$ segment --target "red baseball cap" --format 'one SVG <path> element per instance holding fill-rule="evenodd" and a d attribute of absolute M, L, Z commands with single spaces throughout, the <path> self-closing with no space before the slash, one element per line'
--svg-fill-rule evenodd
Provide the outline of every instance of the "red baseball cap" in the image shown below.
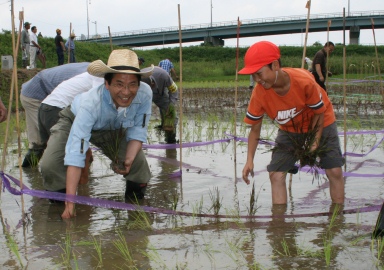
<path fill-rule="evenodd" d="M 278 47 L 274 44 L 268 41 L 261 41 L 252 45 L 247 51 L 245 55 L 244 60 L 245 67 L 238 72 L 238 74 L 252 74 L 256 72 L 264 66 L 271 63 L 275 60 L 280 59 L 280 51 Z"/>

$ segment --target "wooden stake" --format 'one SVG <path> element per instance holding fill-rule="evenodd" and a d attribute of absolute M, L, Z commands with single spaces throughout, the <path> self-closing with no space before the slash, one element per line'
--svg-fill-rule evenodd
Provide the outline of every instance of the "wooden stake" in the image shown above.
<path fill-rule="evenodd" d="M 4 139 L 4 143 L 2 157 L 1 167 L 1 171 L 4 171 L 5 165 L 5 159 L 7 151 L 7 145 L 9 130 L 10 121 L 11 109 L 12 111 L 13 95 L 15 82 L 14 81 L 15 77 L 14 75 L 16 69 L 16 78 L 17 76 L 17 57 L 15 57 L 15 53 L 17 54 L 17 51 L 15 52 L 15 41 L 14 24 L 13 1 L 11 1 L 11 7 L 12 29 L 12 38 L 13 60 L 13 68 L 11 80 L 11 86 L 9 98 L 7 117 L 6 124 L 6 130 Z M 19 17 L 21 21 L 21 25 L 22 24 L 23 18 L 23 11 L 19 12 Z M 2 191 L 2 181 L 0 181 L 0 195 Z M 20 25 L 19 33 L 21 33 L 21 27 Z M 19 165 L 21 165 L 20 159 L 19 161 Z M 19 157 L 20 155 L 20 148 L 19 150 Z"/>
<path fill-rule="evenodd" d="M 380 90 L 382 97 L 382 101 L 384 104 L 384 92 L 382 86 L 381 73 L 380 68 L 380 64 L 379 59 L 378 52 L 377 48 L 375 35 L 374 22 L 373 18 L 371 18 L 371 22 L 373 34 L 375 50 L 377 66 L 377 69 L 380 82 Z"/>
<path fill-rule="evenodd" d="M 344 118 L 344 153 L 346 153 L 347 140 L 347 136 L 346 131 L 347 133 L 346 118 L 346 54 L 345 35 L 345 8 L 343 8 L 343 98 Z M 344 170 L 346 170 L 346 155 L 345 158 Z"/>
<path fill-rule="evenodd" d="M 71 42 L 69 39 L 68 46 L 69 44 L 68 49 L 68 63 L 70 63 L 70 56 L 71 50 L 70 46 L 71 48 L 70 43 Z M 72 23 L 70 23 L 70 29 L 69 33 L 70 33 L 68 38 L 71 39 L 72 29 Z"/>
<path fill-rule="evenodd" d="M 180 171 L 182 174 L 182 125 L 183 113 L 182 102 L 183 100 L 182 95 L 183 91 L 182 86 L 182 77 L 183 71 L 182 73 L 183 68 L 182 61 L 182 38 L 181 25 L 180 4 L 178 4 L 178 16 L 179 36 L 179 65 L 180 69 L 179 74 L 180 72 L 179 79 L 179 109 L 180 113 L 179 122 L 179 136 L 180 156 Z"/>
<path fill-rule="evenodd" d="M 236 141 L 237 133 L 236 129 L 237 123 L 237 110 L 238 90 L 238 79 L 239 53 L 239 44 L 240 30 L 241 22 L 238 16 L 237 29 L 237 38 L 236 57 L 236 65 L 235 84 L 235 91 L 234 110 L 234 134 L 235 138 L 234 143 L 234 161 L 236 165 Z"/>
<path fill-rule="evenodd" d="M 327 50 L 326 68 L 326 79 L 325 77 L 326 88 L 329 89 L 328 86 L 328 78 L 329 62 L 329 50 Z M 328 20 L 327 31 L 327 45 L 329 41 L 329 33 L 331 24 L 331 20 Z"/>
<path fill-rule="evenodd" d="M 235 90 L 234 111 L 234 138 L 233 142 L 234 146 L 234 178 L 234 182 L 236 185 L 237 173 L 237 168 L 236 164 L 237 160 L 237 148 L 236 150 L 237 144 L 237 140 L 236 142 L 237 134 L 237 130 L 236 132 L 237 126 L 237 110 L 238 90 L 238 80 L 239 52 L 239 42 L 240 30 L 241 22 L 238 16 L 237 25 L 237 36 L 236 57 L 236 62 L 235 83 Z"/>
<path fill-rule="evenodd" d="M 305 7 L 306 8 L 308 9 L 307 13 L 306 30 L 305 35 L 303 52 L 301 68 L 304 68 L 305 66 L 306 49 L 308 36 L 309 26 L 310 18 L 310 14 L 311 0 L 308 0 Z M 292 181 L 293 176 L 290 172 L 289 185 L 288 187 L 289 193 L 291 193 Z"/>
<path fill-rule="evenodd" d="M 306 50 L 307 41 L 308 37 L 309 26 L 310 18 L 310 14 L 311 0 L 308 0 L 306 4 L 306 8 L 308 9 L 307 15 L 306 30 L 304 44 L 302 60 L 302 63 L 301 68 L 304 68 L 305 64 Z"/>
<path fill-rule="evenodd" d="M 5 137 L 4 142 L 2 161 L 1 170 L 4 171 L 5 163 L 5 158 L 7 151 L 7 143 L 9 130 L 10 120 L 10 115 L 12 107 L 13 95 L 13 91 L 15 91 L 16 107 L 16 125 L 18 137 L 18 159 L 20 178 L 20 189 L 23 190 L 23 184 L 21 164 L 21 144 L 20 133 L 21 135 L 20 129 L 19 110 L 18 99 L 19 101 L 18 92 L 17 62 L 18 51 L 20 40 L 20 34 L 18 36 L 17 42 L 15 42 L 15 35 L 14 28 L 15 30 L 14 17 L 14 8 L 13 1 L 11 1 L 11 7 L 12 29 L 12 38 L 13 60 L 13 69 L 12 74 L 10 94 L 8 110 L 7 119 L 7 124 Z M 23 21 L 24 16 L 23 12 L 19 12 L 19 34 L 21 32 Z M 24 209 L 24 203 L 23 194 L 21 194 L 22 217 L 25 218 Z M 2 189 L 2 184 L 0 182 L 0 193 Z"/>

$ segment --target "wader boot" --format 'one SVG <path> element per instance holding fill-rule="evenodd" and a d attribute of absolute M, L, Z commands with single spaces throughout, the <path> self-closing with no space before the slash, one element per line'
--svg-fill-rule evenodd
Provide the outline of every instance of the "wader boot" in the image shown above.
<path fill-rule="evenodd" d="M 176 137 L 176 133 L 173 131 L 165 131 L 165 142 L 168 144 L 173 144 L 177 142 Z"/>
<path fill-rule="evenodd" d="M 39 161 L 43 155 L 44 149 L 29 149 L 25 157 L 21 166 L 25 168 L 28 167 L 35 167 L 38 165 Z"/>
<path fill-rule="evenodd" d="M 128 201 L 136 202 L 139 199 L 143 199 L 144 197 L 147 186 L 147 183 L 137 183 L 127 180 L 126 183 L 125 199 Z"/>

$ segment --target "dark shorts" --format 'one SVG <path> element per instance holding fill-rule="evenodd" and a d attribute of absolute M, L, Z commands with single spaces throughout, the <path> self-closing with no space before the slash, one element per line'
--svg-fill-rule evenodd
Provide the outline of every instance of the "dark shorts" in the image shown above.
<path fill-rule="evenodd" d="M 330 169 L 339 167 L 343 166 L 344 162 L 344 158 L 342 156 L 336 123 L 333 123 L 323 129 L 320 145 L 324 145 L 327 150 L 319 156 L 320 160 L 320 167 L 324 169 Z M 297 161 L 293 155 L 291 151 L 274 151 L 272 154 L 272 158 L 270 163 L 267 167 L 268 172 L 272 172 L 276 171 L 281 172 L 286 172 L 294 168 Z M 288 132 L 279 130 L 275 142 L 288 148 L 293 146 L 292 140 L 296 137 L 303 136 L 303 134 L 293 133 Z"/>

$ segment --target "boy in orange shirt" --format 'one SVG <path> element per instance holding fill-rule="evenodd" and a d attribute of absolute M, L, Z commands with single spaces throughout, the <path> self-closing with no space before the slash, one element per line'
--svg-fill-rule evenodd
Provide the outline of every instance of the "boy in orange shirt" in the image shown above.
<path fill-rule="evenodd" d="M 244 122 L 252 126 L 249 134 L 247 160 L 242 173 L 243 180 L 249 185 L 249 174 L 253 175 L 255 153 L 259 142 L 263 116 L 266 114 L 280 126 L 276 139 L 276 143 L 286 149 L 294 145 L 292 140 L 312 130 L 316 131 L 314 142 L 309 149 L 314 152 L 321 144 L 327 151 L 319 153 L 320 165 L 325 171 L 330 183 L 330 195 L 333 202 L 340 204 L 344 203 L 344 180 L 341 168 L 343 162 L 334 114 L 332 105 L 326 93 L 315 81 L 312 75 L 307 70 L 294 68 L 281 68 L 279 47 L 272 43 L 265 40 L 254 44 L 247 50 L 244 61 L 245 66 L 238 74 L 251 74 L 257 85 L 253 91 Z M 293 169 L 297 160 L 291 152 L 278 150 L 273 152 L 271 161 L 267 168 L 271 183 L 273 204 L 287 204 L 286 178 L 287 172 Z"/>

